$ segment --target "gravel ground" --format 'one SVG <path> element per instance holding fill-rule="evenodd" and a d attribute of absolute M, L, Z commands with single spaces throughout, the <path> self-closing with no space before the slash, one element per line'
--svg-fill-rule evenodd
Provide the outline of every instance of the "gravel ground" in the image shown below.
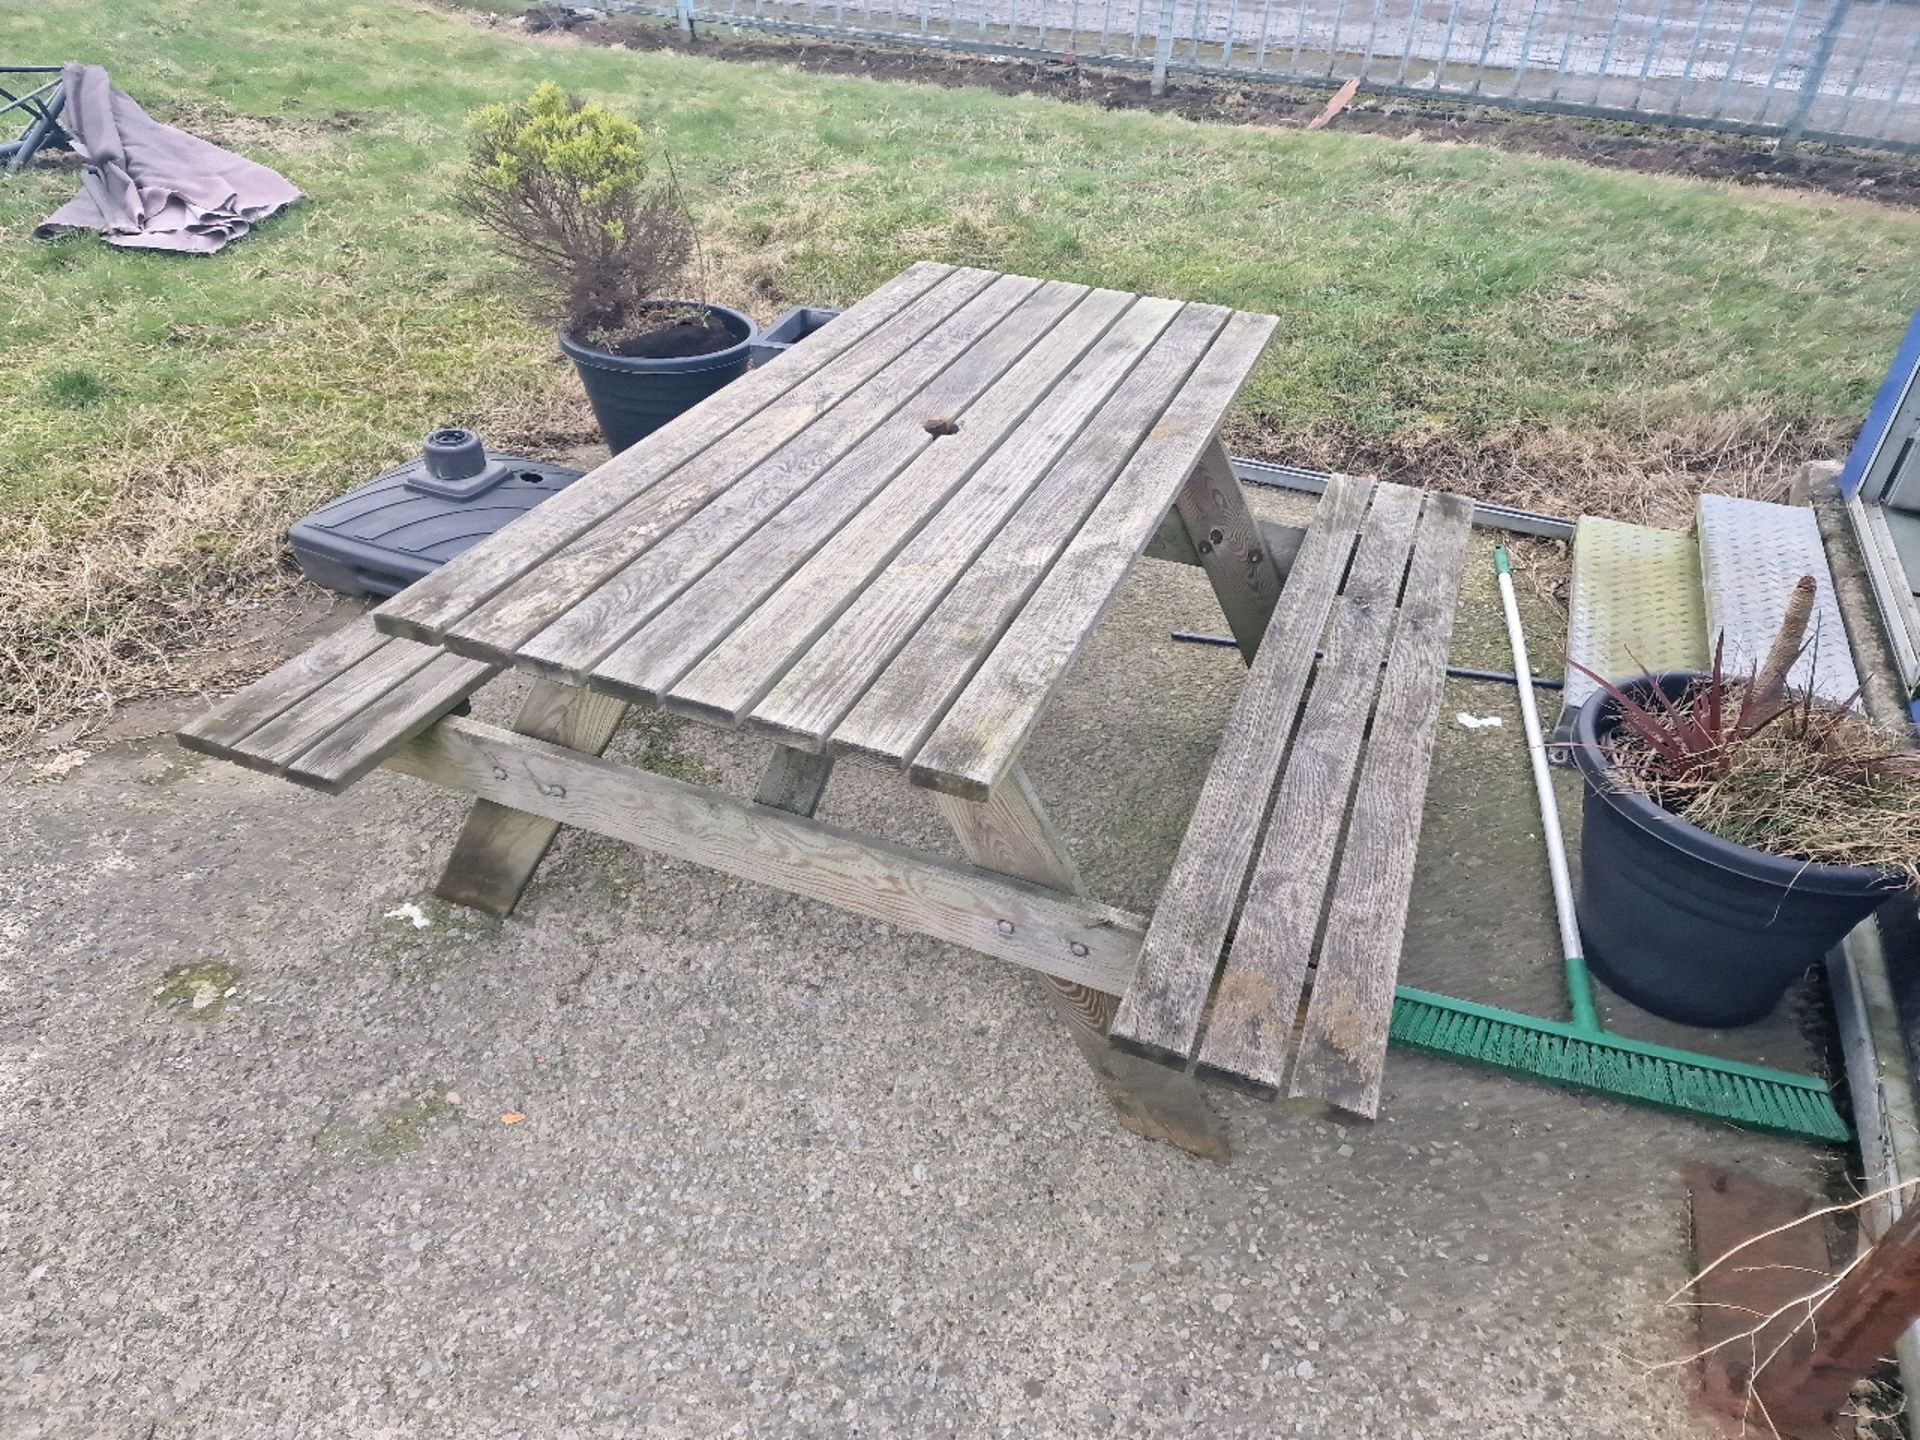
<path fill-rule="evenodd" d="M 21 770 L 0 792 L 0 1287 L 0 1433 L 14 1440 L 90 1437 L 1153 1436 L 1678 1437 L 1695 1433 L 1679 1376 L 1646 1368 L 1685 1345 L 1680 1315 L 1659 1303 L 1686 1273 L 1685 1160 L 1721 1160 L 1783 1183 L 1817 1183 L 1818 1153 L 1396 1052 L 1379 1123 L 1349 1127 L 1222 1093 L 1238 1154 L 1223 1167 L 1118 1130 L 1035 983 L 989 960 L 588 836 L 564 835 L 516 917 L 503 924 L 441 906 L 428 891 L 463 811 L 454 798 L 382 773 L 335 801 L 193 756 L 156 737 Z M 1169 627 L 1221 628 L 1198 573 L 1150 565 L 1118 604 L 1034 745 L 1029 766 L 1103 898 L 1145 908 L 1164 873 L 1238 681 L 1233 653 L 1168 644 Z M 1464 684 L 1449 696 L 1410 935 L 1408 980 L 1549 1009 L 1553 939 L 1510 693 Z M 747 789 L 765 750 L 738 738 L 657 721 L 623 731 L 618 754 Z M 884 772 L 843 767 L 822 815 L 944 849 L 933 808 Z M 1455 651 L 1468 664 L 1501 660 L 1491 588 L 1474 575 Z M 1806 1064 L 1796 1028 L 1784 1017 L 1725 1043 L 1732 1053 Z M 511 707 L 506 683 L 480 697 L 483 717 Z M 1508 716 L 1505 727 L 1467 730 L 1461 711 Z"/>

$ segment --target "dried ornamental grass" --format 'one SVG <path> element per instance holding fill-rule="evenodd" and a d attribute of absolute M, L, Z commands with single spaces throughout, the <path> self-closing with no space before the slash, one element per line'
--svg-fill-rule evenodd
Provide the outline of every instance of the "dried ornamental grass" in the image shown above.
<path fill-rule="evenodd" d="M 1903 737 L 1881 729 L 1853 709 L 1787 690 L 1786 678 L 1803 651 L 1817 586 L 1810 575 L 1797 582 L 1770 650 L 1753 677 L 1737 681 L 1724 674 L 1722 645 L 1717 645 L 1711 670 L 1672 701 L 1656 688 L 1645 702 L 1589 671 L 1618 708 L 1621 724 L 1609 755 L 1618 782 L 1722 839 L 1781 857 L 1815 863 L 1875 868 L 1920 889 L 1920 754 L 1906 747 Z"/>
<path fill-rule="evenodd" d="M 1901 741 L 1856 714 L 1836 712 L 1807 697 L 1796 697 L 1786 719 L 1727 749 L 1724 766 L 1688 774 L 1669 774 L 1646 744 L 1628 732 L 1615 741 L 1613 756 L 1618 780 L 1715 836 L 1774 855 L 1822 864 L 1867 866 L 1901 877 L 1908 885 L 1920 887 L 1920 754 L 1899 748 Z M 1701 703 L 1697 688 L 1679 707 L 1688 713 Z"/>

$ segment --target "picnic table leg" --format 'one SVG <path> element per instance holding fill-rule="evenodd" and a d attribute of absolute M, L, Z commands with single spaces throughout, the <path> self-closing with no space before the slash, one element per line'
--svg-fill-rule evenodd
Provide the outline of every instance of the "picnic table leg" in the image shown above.
<path fill-rule="evenodd" d="M 1250 509 L 1222 441 L 1212 440 L 1175 500 L 1175 508 L 1211 582 L 1244 659 L 1251 664 L 1283 584 L 1280 568 L 1265 544 L 1260 527 Z"/>
<path fill-rule="evenodd" d="M 808 818 L 812 817 L 831 775 L 834 763 L 831 756 L 806 752 L 781 744 L 777 748 L 756 790 L 756 803 Z"/>
<path fill-rule="evenodd" d="M 434 892 L 443 899 L 501 917 L 511 913 L 558 831 L 559 823 L 484 799 L 475 801 Z M 553 681 L 536 680 L 511 727 L 517 732 L 592 755 L 603 753 L 629 706 L 624 701 Z"/>
<path fill-rule="evenodd" d="M 1112 1048 L 1105 1037 L 1119 1003 L 1117 996 L 1050 976 L 1044 978 L 1050 998 L 1101 1083 L 1123 1126 L 1147 1138 L 1164 1141 L 1202 1157 L 1224 1160 L 1231 1154 L 1224 1125 L 1213 1113 L 1194 1077 Z M 958 837 L 968 860 L 979 867 L 1082 895 L 1087 889 L 1063 842 L 1041 808 L 1023 768 L 1016 764 L 985 801 L 973 801 L 935 792 L 935 800 Z"/>

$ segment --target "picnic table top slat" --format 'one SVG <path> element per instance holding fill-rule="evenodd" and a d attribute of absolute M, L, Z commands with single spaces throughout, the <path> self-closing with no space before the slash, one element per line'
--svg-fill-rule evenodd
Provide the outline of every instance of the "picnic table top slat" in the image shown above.
<path fill-rule="evenodd" d="M 964 476 L 966 459 L 981 443 L 975 432 L 991 434 L 990 420 L 976 404 L 1039 342 L 1064 326 L 1087 288 L 1055 282 L 1041 288 L 983 334 L 907 404 L 869 434 L 779 516 L 736 547 L 643 626 L 637 626 L 579 666 L 580 650 L 572 656 L 579 678 L 597 668 L 605 687 L 654 700 L 758 609 L 799 568 L 831 547 L 842 549 L 843 534 L 896 487 L 916 498 L 937 492 L 944 476 Z M 931 416 L 957 416 L 968 439 L 933 436 L 924 423 Z M 536 659 L 556 658 L 556 636 L 544 632 L 525 648 Z M 781 624 L 777 632 L 791 637 L 792 626 Z"/>
<path fill-rule="evenodd" d="M 944 353 L 941 337 L 969 328 L 958 323 L 970 303 L 998 281 L 990 272 L 963 270 L 954 272 L 830 363 L 458 621 L 446 627 L 444 642 L 462 653 L 518 662 L 522 645 L 575 606 L 587 606 L 580 629 L 626 623 L 629 603 L 644 608 L 684 570 L 712 552 L 699 542 L 711 530 L 719 543 L 766 518 L 902 400 L 901 387 L 888 382 L 897 373 L 909 380 L 923 375 L 927 362 L 914 357 Z M 1026 282 L 1008 276 L 1010 295 L 1015 300 Z"/>
<path fill-rule="evenodd" d="M 1200 312 L 1224 322 L 1168 403 L 1146 407 L 1131 431 L 1117 414 L 1110 419 L 1117 432 L 1132 440 L 1131 451 L 1087 518 L 1073 527 L 1065 548 L 1011 624 L 973 658 L 978 667 L 966 689 L 910 761 L 914 782 L 970 798 L 983 798 L 1016 761 L 1056 684 L 1066 675 L 1208 445 L 1214 441 L 1227 408 L 1278 324 L 1272 317 L 1190 306 L 1181 319 Z M 1105 412 L 1090 428 L 1104 432 L 1109 419 Z"/>
<path fill-rule="evenodd" d="M 1104 303 L 1088 312 L 1086 327 L 1099 331 L 1094 344 L 1083 353 L 1070 342 L 1058 347 L 1059 372 L 1033 378 L 1053 382 L 1048 390 L 1022 392 L 1011 375 L 996 416 L 1005 422 L 996 433 L 997 444 L 969 474 L 960 489 L 921 522 L 877 573 L 852 572 L 828 624 L 798 657 L 787 651 L 765 697 L 754 708 L 753 727 L 800 745 L 821 746 L 975 556 L 1000 530 L 1091 417 L 1150 351 L 1178 311 L 1177 303 L 1118 297 L 1125 312 L 1112 319 Z M 753 674 L 748 685 L 728 677 L 744 640 L 758 638 L 743 631 L 676 687 L 672 698 L 727 709 L 748 702 L 767 675 Z M 780 622 L 777 608 L 755 630 L 763 632 Z"/>
<path fill-rule="evenodd" d="M 1269 317 L 964 268 L 915 265 L 772 363 L 754 371 L 380 608 L 379 628 L 626 698 L 762 731 L 806 751 L 865 749 L 907 768 L 916 783 L 978 798 L 1009 769 L 1043 707 L 1221 422 L 1276 323 Z"/>
<path fill-rule="evenodd" d="M 894 759 L 911 756 L 937 724 L 1127 462 L 1133 443 L 1167 407 L 1184 376 L 1210 343 L 1228 313 L 1213 307 L 1188 306 L 1175 318 L 1151 349 L 1093 416 L 1020 505 L 971 556 L 955 582 L 834 732 L 834 747 Z"/>

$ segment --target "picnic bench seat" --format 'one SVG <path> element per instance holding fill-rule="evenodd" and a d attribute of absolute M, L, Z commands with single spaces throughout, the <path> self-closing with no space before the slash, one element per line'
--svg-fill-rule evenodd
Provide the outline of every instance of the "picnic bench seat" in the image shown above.
<path fill-rule="evenodd" d="M 350 624 L 184 727 L 178 737 L 184 747 L 334 795 L 342 791 L 496 675 L 498 667 L 378 631 L 370 614 Z"/>
<path fill-rule="evenodd" d="M 1291 566 L 1151 921 L 1136 969 L 1110 1030 L 1110 1042 L 1122 1049 L 1273 1099 L 1292 1069 L 1289 1094 L 1370 1118 L 1376 1113 L 1427 777 L 1472 506 L 1462 497 L 1336 476 Z"/>

